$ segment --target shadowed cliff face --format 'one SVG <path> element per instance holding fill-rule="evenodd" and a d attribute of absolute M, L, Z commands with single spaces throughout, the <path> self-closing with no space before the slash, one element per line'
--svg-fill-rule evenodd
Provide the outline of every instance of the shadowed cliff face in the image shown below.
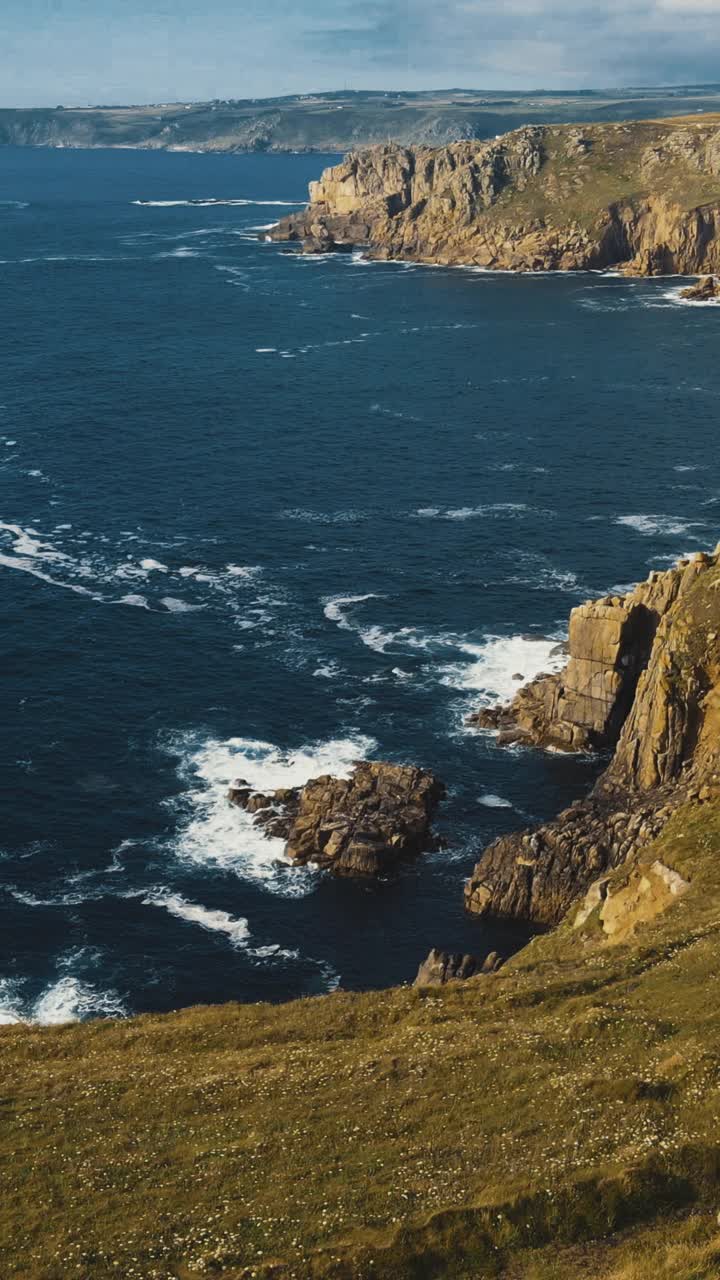
<path fill-rule="evenodd" d="M 582 270 L 620 266 L 632 273 L 649 275 L 720 270 L 720 119 L 663 123 L 651 121 L 613 125 L 525 127 L 488 142 L 461 142 L 440 148 L 384 146 L 353 153 L 311 185 L 309 208 L 282 221 L 271 235 L 278 240 L 302 241 L 305 252 L 323 252 L 352 245 L 364 246 L 373 257 L 407 259 L 446 264 L 469 264 L 497 270 Z"/>
<path fill-rule="evenodd" d="M 570 627 L 570 658 L 564 673 L 541 678 L 518 694 L 513 705 L 478 720 L 482 727 L 500 726 L 504 740 L 561 749 L 588 749 L 599 744 L 616 750 L 592 794 L 540 828 L 499 838 L 486 850 L 465 889 L 467 909 L 480 914 L 523 917 L 546 923 L 558 922 L 574 900 L 605 872 L 640 856 L 682 803 L 714 799 L 720 787 L 720 553 L 700 555 L 664 573 L 656 573 L 627 596 L 592 602 L 573 611 Z"/>

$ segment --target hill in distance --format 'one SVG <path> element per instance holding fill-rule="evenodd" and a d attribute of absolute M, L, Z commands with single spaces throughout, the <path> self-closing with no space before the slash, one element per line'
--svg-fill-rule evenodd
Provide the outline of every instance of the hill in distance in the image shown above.
<path fill-rule="evenodd" d="M 709 85 L 564 92 L 538 90 L 511 93 L 457 89 L 428 92 L 386 92 L 350 91 L 261 99 L 217 100 L 210 102 L 0 110 L 0 145 L 88 148 L 111 147 L 210 152 L 256 152 L 341 151 L 392 140 L 403 145 L 444 145 L 451 141 L 489 138 L 527 124 L 593 123 L 720 111 L 720 84 Z"/>

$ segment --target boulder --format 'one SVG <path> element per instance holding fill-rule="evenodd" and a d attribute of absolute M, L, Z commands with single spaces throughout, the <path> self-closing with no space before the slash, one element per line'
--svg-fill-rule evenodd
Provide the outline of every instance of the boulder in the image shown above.
<path fill-rule="evenodd" d="M 680 296 L 684 299 L 697 302 L 720 300 L 720 278 L 710 275 L 700 278 L 695 284 L 682 290 Z"/>
<path fill-rule="evenodd" d="M 395 867 L 399 861 L 438 845 L 432 833 L 432 817 L 444 793 L 444 786 L 430 771 L 383 762 L 358 763 L 346 780 L 324 775 L 297 789 L 284 789 L 267 796 L 253 791 L 240 780 L 229 791 L 229 800 L 254 816 L 254 822 L 269 834 L 286 839 L 286 856 L 300 865 L 311 863 L 338 873 L 379 876 Z"/>

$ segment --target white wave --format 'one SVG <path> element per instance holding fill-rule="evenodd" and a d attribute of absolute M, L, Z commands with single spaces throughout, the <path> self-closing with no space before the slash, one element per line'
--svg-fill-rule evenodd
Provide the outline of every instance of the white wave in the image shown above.
<path fill-rule="evenodd" d="M 166 910 L 171 914 L 188 923 L 196 925 L 212 933 L 221 933 L 229 938 L 231 945 L 246 952 L 251 959 L 268 960 L 287 959 L 300 960 L 299 951 L 282 948 L 279 944 L 267 944 L 260 946 L 250 946 L 251 933 L 247 919 L 233 917 L 227 912 L 221 909 L 210 909 L 183 899 L 180 895 L 163 892 L 146 896 L 143 900 L 144 905 L 154 906 Z"/>
<path fill-rule="evenodd" d="M 234 946 L 245 946 L 250 936 L 250 931 L 247 918 L 235 918 L 223 910 L 212 910 L 186 900 L 179 895 L 168 893 L 150 894 L 143 899 L 143 904 L 164 909 L 176 917 L 199 926 L 211 932 L 219 932 L 228 936 Z"/>
<path fill-rule="evenodd" d="M 262 566 L 244 566 L 233 564 L 226 564 L 225 571 L 232 577 L 247 579 L 251 579 L 262 573 Z"/>
<path fill-rule="evenodd" d="M 702 527 L 702 522 L 682 520 L 670 516 L 647 514 L 639 514 L 616 517 L 615 523 L 632 529 L 646 536 L 678 536 L 690 533 L 694 527 Z"/>
<path fill-rule="evenodd" d="M 511 802 L 493 793 L 487 793 L 480 796 L 480 803 L 486 807 L 491 808 L 511 809 L 513 806 Z"/>
<path fill-rule="evenodd" d="M 318 678 L 331 679 L 337 678 L 342 672 L 342 670 L 337 662 L 331 660 L 320 664 L 313 670 L 313 676 Z"/>
<path fill-rule="evenodd" d="M 415 635 L 414 629 L 408 627 L 393 631 L 387 631 L 378 625 L 362 626 L 354 621 L 350 615 L 350 611 L 354 605 L 363 603 L 368 600 L 384 598 L 373 593 L 336 597 L 325 599 L 323 611 L 325 617 L 336 624 L 341 630 L 352 631 L 356 633 L 367 647 L 379 653 L 385 653 L 387 647 L 400 638 L 411 644 L 410 637 Z"/>
<path fill-rule="evenodd" d="M 277 348 L 273 347 L 261 347 L 255 349 L 256 353 L 261 354 L 266 354 L 277 353 Z"/>
<path fill-rule="evenodd" d="M 132 607 L 136 607 L 146 609 L 150 608 L 147 598 L 141 595 L 131 593 L 120 598 L 116 603 L 124 604 Z"/>
<path fill-rule="evenodd" d="M 14 979 L 0 979 L 0 1026 L 20 1024 L 24 1021 L 22 1010 L 22 999 L 20 991 L 20 984 Z"/>
<path fill-rule="evenodd" d="M 348 618 L 348 607 L 372 599 L 380 598 L 374 593 L 363 594 L 334 597 L 325 600 L 323 611 L 325 617 L 329 620 L 336 623 L 339 628 L 345 630 L 355 630 L 356 628 Z"/>
<path fill-rule="evenodd" d="M 176 613 L 194 612 L 195 611 L 202 610 L 206 607 L 201 603 L 193 604 L 174 597 L 165 596 L 161 598 L 160 602 L 169 612 Z"/>
<path fill-rule="evenodd" d="M 229 787 L 238 777 L 260 792 L 304 785 L 309 779 L 325 774 L 347 778 L 354 765 L 375 748 L 374 740 L 361 736 L 308 745 L 288 753 L 269 743 L 245 738 L 199 742 L 194 736 L 182 735 L 169 739 L 167 749 L 181 758 L 181 771 L 191 785 L 178 804 L 184 813 L 173 847 L 177 857 L 193 863 L 227 868 L 273 893 L 290 897 L 303 896 L 313 890 L 317 876 L 311 869 L 294 867 L 285 860 L 283 839 L 269 837 L 253 824 L 252 817 L 226 800 Z"/>
<path fill-rule="evenodd" d="M 8 556 L 0 553 L 0 564 L 8 568 L 29 574 L 51 585 L 63 588 L 96 600 L 101 598 L 91 591 L 77 584 L 64 582 L 57 579 L 39 569 L 31 560 L 20 556 Z"/>
<path fill-rule="evenodd" d="M 42 539 L 42 535 L 36 530 L 30 527 L 25 528 L 9 522 L 0 521 L 0 532 L 8 534 L 12 540 L 12 550 L 18 555 L 41 558 L 46 561 L 69 561 L 70 557 L 61 552 L 50 543 Z"/>
<path fill-rule="evenodd" d="M 239 207 L 258 206 L 302 208 L 303 201 L 269 200 L 261 200 L 242 198 L 196 198 L 194 199 L 151 200 L 143 200 L 137 199 L 131 202 L 134 206 L 158 208 L 189 207 L 235 206 Z"/>
<path fill-rule="evenodd" d="M 127 1012 L 118 994 L 113 991 L 102 991 L 68 974 L 49 985 L 34 1002 L 24 998 L 22 991 L 24 985 L 22 981 L 7 979 L 0 980 L 0 1025 L 33 1023 L 45 1026 L 60 1025 L 97 1017 L 125 1017 Z"/>
<path fill-rule="evenodd" d="M 202 257 L 202 253 L 188 246 L 178 246 L 171 250 L 160 252 L 155 256 L 159 259 L 194 259 Z"/>
<path fill-rule="evenodd" d="M 151 558 L 147 558 L 140 561 L 140 568 L 147 572 L 152 571 L 156 571 L 164 573 L 168 573 L 168 566 L 163 563 Z"/>
<path fill-rule="evenodd" d="M 443 682 L 451 687 L 477 695 L 476 701 L 479 706 L 509 703 L 518 689 L 541 674 L 561 671 L 568 659 L 559 649 L 557 640 L 524 636 L 499 636 L 491 635 L 479 644 L 464 642 L 458 646 L 472 661 L 450 665 L 445 668 Z"/>
<path fill-rule="evenodd" d="M 86 902 L 90 898 L 96 898 L 102 896 L 102 892 L 98 893 L 91 893 L 75 891 L 71 891 L 58 894 L 53 897 L 41 898 L 35 895 L 16 889 L 9 889 L 10 893 L 15 900 L 23 905 L 34 907 L 50 907 L 73 906 Z"/>
<path fill-rule="evenodd" d="M 448 508 L 430 507 L 419 508 L 412 515 L 423 518 L 438 518 L 455 521 L 462 521 L 477 517 L 508 518 L 520 518 L 529 513 L 550 517 L 555 516 L 553 511 L 530 508 L 526 503 L 497 503 L 493 504 L 481 504 L 471 507 Z"/>
<path fill-rule="evenodd" d="M 30 1020 L 43 1025 L 59 1025 L 94 1017 L 126 1017 L 126 1011 L 116 992 L 103 992 L 69 975 L 61 978 L 46 990 L 34 1005 Z"/>
<path fill-rule="evenodd" d="M 515 585 L 520 585 L 534 591 L 554 591 L 576 595 L 588 596 L 591 592 L 581 584 L 576 573 L 572 570 L 555 567 L 543 556 L 530 552 L 522 552 L 513 557 L 519 564 L 519 572 L 507 575 L 506 581 Z"/>

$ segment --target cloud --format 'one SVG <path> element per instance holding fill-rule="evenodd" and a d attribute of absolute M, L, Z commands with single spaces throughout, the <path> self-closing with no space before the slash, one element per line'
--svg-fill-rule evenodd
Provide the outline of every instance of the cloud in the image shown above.
<path fill-rule="evenodd" d="M 334 57 L 344 61 L 346 73 L 395 65 L 399 71 L 409 67 L 428 83 L 466 84 L 470 87 L 581 87 L 630 83 L 693 82 L 716 78 L 720 41 L 720 0 L 607 0 L 602 6 L 588 0 L 447 0 L 442 6 L 434 0 L 390 0 L 364 8 L 362 22 L 351 20 L 357 9 L 354 3 L 338 0 L 332 21 L 314 23 L 305 40 L 323 60 Z"/>
<path fill-rule="evenodd" d="M 622 85 L 699 83 L 717 80 L 720 57 L 720 0 L 556 0 L 363 0 L 307 0 L 301 5 L 292 0 L 144 0 L 4 0 L 0 6 L 0 81 L 3 104 L 99 101 L 154 101 L 172 98 L 248 97 L 344 87 L 393 89 L 463 87 L 496 89 L 617 87 Z"/>

